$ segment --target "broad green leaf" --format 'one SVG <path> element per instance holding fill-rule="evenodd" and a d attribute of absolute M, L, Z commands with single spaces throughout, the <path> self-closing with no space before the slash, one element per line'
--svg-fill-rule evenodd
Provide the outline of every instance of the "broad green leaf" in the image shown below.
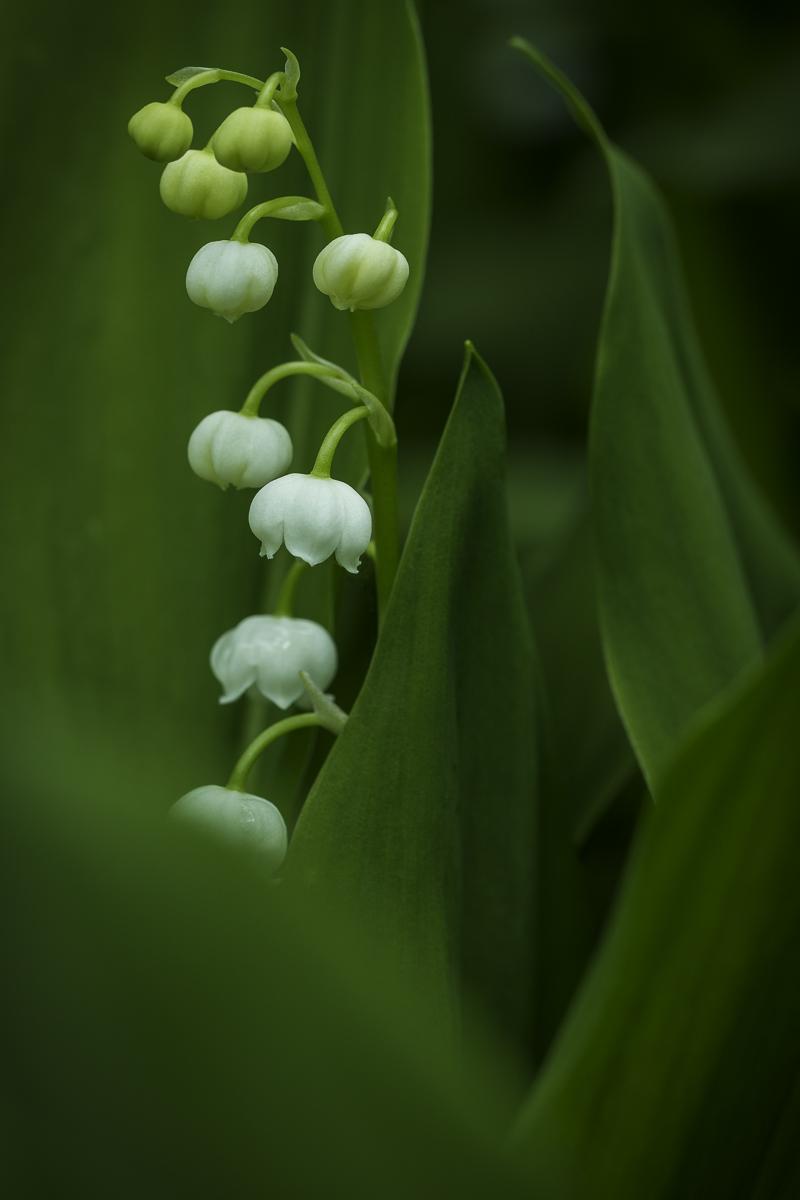
<path fill-rule="evenodd" d="M 788 1132 L 796 1112 L 800 1056 L 796 1028 L 800 986 L 796 965 L 800 912 L 796 849 L 800 835 L 800 745 L 797 738 L 797 696 L 800 683 L 800 627 L 795 622 L 778 640 L 768 660 L 704 719 L 703 725 L 666 774 L 635 854 L 607 940 L 519 1121 L 514 1142 L 531 1170 L 531 1186 L 545 1196 L 680 1199 L 690 1196 L 789 1196 L 799 1168 L 796 1141 Z"/>
<path fill-rule="evenodd" d="M 574 994 L 602 932 L 627 855 L 631 835 L 644 789 L 608 683 L 598 624 L 594 554 L 585 496 L 571 525 L 542 565 L 542 548 L 523 557 L 523 578 L 542 671 L 542 773 L 538 830 L 539 910 L 547 915 L 537 930 L 536 1047 L 539 1055 L 546 1049 Z"/>
<path fill-rule="evenodd" d="M 411 280 L 401 302 L 375 317 L 391 372 L 411 326 L 423 270 L 429 189 L 427 103 L 422 55 L 413 13 L 399 0 L 375 6 L 364 0 L 322 5 L 313 0 L 242 1 L 234 18 L 217 6 L 193 12 L 188 26 L 183 7 L 145 0 L 125 30 L 125 56 L 110 55 L 105 22 L 77 22 L 51 0 L 36 9 L 15 10 L 2 48 L 5 148 L 21 186 L 6 194 L 2 239 L 5 267 L 18 283 L 3 293 L 1 382 L 7 435 L 0 451 L 7 498 L 0 511 L 6 578 L 2 611 L 4 681 L 10 697 L 28 693 L 43 728 L 71 728 L 71 710 L 80 699 L 88 726 L 107 715 L 162 758 L 163 788 L 153 804 L 201 782 L 225 779 L 245 722 L 241 711 L 220 711 L 207 657 L 216 637 L 273 596 L 282 564 L 265 565 L 247 525 L 248 494 L 223 494 L 193 477 L 185 461 L 191 428 L 210 410 L 238 407 L 257 375 L 292 356 L 289 334 L 295 329 L 320 350 L 354 368 L 347 322 L 313 286 L 310 267 L 323 239 L 316 226 L 266 221 L 257 231 L 278 255 L 281 277 L 270 305 L 231 327 L 188 302 L 184 286 L 185 267 L 201 244 L 230 235 L 241 213 L 216 222 L 189 222 L 165 210 L 158 197 L 159 167 L 139 157 L 125 130 L 129 116 L 150 99 L 166 99 L 165 69 L 190 57 L 264 75 L 283 67 L 282 45 L 291 45 L 302 61 L 300 103 L 348 229 L 374 228 L 390 191 L 402 207 L 396 242 L 411 260 Z M 286 418 L 296 447 L 295 470 L 309 470 L 321 436 L 343 404 L 324 388 L 294 389 L 289 384 L 265 410 Z M 231 82 L 194 91 L 185 102 L 201 146 L 231 108 L 252 102 L 252 91 Z M 251 179 L 248 204 L 310 189 L 302 164 L 294 152 L 280 171 Z M 300 615 L 327 615 L 330 571 L 320 568 L 302 588 Z M 58 107 L 32 122 L 27 107 L 31 89 L 43 91 L 59 77 Z M 362 470 L 354 455 L 351 479 Z"/>
<path fill-rule="evenodd" d="M 324 911 L 260 876 L 250 862 L 147 813 L 136 792 L 158 783 L 161 766 L 138 747 L 121 751 L 118 737 L 93 747 L 95 757 L 108 753 L 125 782 L 115 793 L 54 790 L 45 761 L 23 732 L 12 740 L 6 724 L 3 748 L 4 781 L 15 801 L 0 811 L 6 882 L 5 960 L 15 979 L 4 1004 L 4 1079 L 7 1098 L 3 1178 L 9 1196 L 153 1197 L 346 1196 L 356 1200 L 525 1195 L 498 1154 L 505 1080 L 479 1055 L 457 1062 L 440 1037 L 435 1015 L 421 987 L 398 979 L 389 955 L 364 945 L 327 901 Z M 39 767 L 15 770 L 20 744 Z M 58 754 L 83 766 L 82 751 L 74 745 Z"/>
<path fill-rule="evenodd" d="M 598 145 L 608 169 L 616 208 L 611 270 L 599 347 L 592 418 L 590 458 L 602 631 L 611 679 L 620 711 L 646 776 L 656 781 L 672 751 L 703 709 L 761 655 L 762 647 L 800 603 L 800 563 L 752 484 L 728 432 L 692 326 L 669 219 L 659 196 L 644 172 L 610 142 L 582 95 L 536 49 L 517 39 L 516 44 L 564 97 L 576 118 Z"/>
<path fill-rule="evenodd" d="M 354 899 L 363 920 L 415 970 L 422 970 L 447 1002 L 464 985 L 507 1036 L 521 1040 L 530 1023 L 534 887 L 536 767 L 533 656 L 505 509 L 503 407 L 497 386 L 480 358 L 469 347 L 456 402 L 418 505 L 372 665 L 346 727 L 334 747 L 299 819 L 289 857 L 295 875 L 325 890 L 332 888 Z"/>

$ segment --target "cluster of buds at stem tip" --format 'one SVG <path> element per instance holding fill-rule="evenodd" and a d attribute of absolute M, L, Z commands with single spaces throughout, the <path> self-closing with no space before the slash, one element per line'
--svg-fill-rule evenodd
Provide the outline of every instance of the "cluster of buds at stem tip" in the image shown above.
<path fill-rule="evenodd" d="M 261 797 L 217 785 L 207 785 L 197 788 L 184 795 L 172 806 L 171 813 L 174 818 L 196 828 L 233 847 L 251 853 L 270 875 L 277 871 L 286 856 L 288 841 L 286 825 L 277 807 Z"/>
<path fill-rule="evenodd" d="M 210 662 L 212 671 L 224 689 L 219 703 L 230 703 L 238 699 L 252 687 L 279 707 L 285 709 L 305 699 L 305 688 L 300 673 L 305 672 L 320 691 L 324 692 L 333 679 L 338 665 L 336 646 L 329 632 L 314 621 L 286 616 L 250 616 L 220 637 L 211 649 Z"/>

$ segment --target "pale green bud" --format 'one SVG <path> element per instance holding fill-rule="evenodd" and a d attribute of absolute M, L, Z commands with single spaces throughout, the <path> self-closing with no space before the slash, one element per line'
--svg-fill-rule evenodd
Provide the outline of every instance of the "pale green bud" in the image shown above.
<path fill-rule="evenodd" d="M 193 218 L 215 219 L 225 216 L 241 205 L 247 194 L 247 177 L 242 173 L 229 170 L 218 162 L 210 149 L 187 151 L 180 159 L 167 165 L 162 174 L 160 184 L 161 197 L 166 206 L 174 212 Z"/>
<path fill-rule="evenodd" d="M 146 105 L 132 116 L 128 124 L 128 131 L 140 151 L 147 157 L 158 162 L 169 162 L 181 157 L 191 144 L 193 133 L 192 121 L 178 105 L 171 103 L 153 102 Z"/>
<path fill-rule="evenodd" d="M 213 148 L 219 162 L 231 170 L 251 172 L 268 172 L 280 166 L 286 159 L 293 143 L 293 136 L 288 122 L 282 113 L 269 108 L 241 107 L 232 112 L 222 123 L 213 138 Z"/>
<path fill-rule="evenodd" d="M 242 243 L 231 240 L 209 242 L 194 255 L 187 271 L 186 286 L 189 297 L 194 303 L 211 310 L 232 323 L 245 313 L 253 312 L 263 307 L 271 298 L 278 276 L 278 263 L 271 251 L 260 243 Z"/>
<path fill-rule="evenodd" d="M 410 267 L 404 255 L 387 243 L 363 233 L 335 237 L 318 255 L 313 268 L 313 278 L 318 289 L 329 297 L 336 308 L 341 310 L 374 309 L 388 305 L 402 292 L 408 277 Z"/>
<path fill-rule="evenodd" d="M 280 867 L 286 855 L 288 840 L 285 822 L 275 805 L 258 796 L 215 785 L 204 785 L 184 795 L 172 806 L 171 813 L 173 817 L 237 849 L 253 854 L 265 867 L 272 874 Z"/>

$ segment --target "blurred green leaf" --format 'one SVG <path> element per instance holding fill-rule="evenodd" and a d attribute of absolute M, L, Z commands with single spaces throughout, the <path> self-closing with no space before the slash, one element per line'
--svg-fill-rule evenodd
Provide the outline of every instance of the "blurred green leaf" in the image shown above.
<path fill-rule="evenodd" d="M 800 920 L 796 849 L 800 835 L 800 748 L 797 737 L 797 697 L 800 684 L 800 627 L 796 623 L 779 640 L 768 661 L 707 717 L 702 728 L 667 772 L 637 850 L 604 948 L 563 1030 L 519 1124 L 515 1143 L 542 1195 L 683 1200 L 684 1196 L 791 1197 L 798 1175 L 797 1143 L 787 1132 L 796 1113 L 800 1046 L 795 1032 L 800 993 L 796 962 Z"/>
<path fill-rule="evenodd" d="M 242 1 L 233 21 L 228 10 L 214 5 L 193 13 L 190 26 L 181 5 L 144 0 L 133 23 L 109 13 L 100 21 L 78 21 L 51 0 L 41 7 L 13 12 L 13 36 L 2 45 L 5 146 L 20 186 L 6 193 L 1 239 L 6 269 L 18 282 L 0 298 L 5 435 L 0 452 L 5 494 L 0 521 L 7 578 L 2 609 L 4 685 L 10 698 L 27 695 L 43 729 L 68 728 L 77 701 L 89 725 L 107 716 L 161 757 L 163 790 L 151 797 L 155 805 L 195 784 L 227 776 L 243 713 L 221 711 L 206 657 L 216 637 L 273 596 L 283 565 L 265 566 L 247 526 L 248 495 L 223 495 L 194 478 L 186 463 L 186 445 L 193 426 L 210 410 L 238 407 L 257 374 L 291 356 L 289 332 L 296 329 L 324 353 L 353 365 L 347 321 L 313 286 L 310 267 L 323 242 L 318 228 L 271 221 L 265 234 L 280 263 L 280 281 L 269 307 L 231 327 L 186 300 L 185 267 L 202 243 L 230 235 L 238 217 L 202 224 L 177 218 L 159 203 L 157 167 L 139 157 L 125 130 L 130 113 L 164 92 L 163 71 L 188 55 L 265 75 L 283 65 L 280 45 L 292 44 L 304 65 L 300 102 L 348 230 L 373 229 L 391 191 L 401 208 L 398 242 L 411 263 L 411 280 L 400 302 L 375 316 L 390 372 L 410 330 L 423 273 L 430 187 L 427 94 L 421 46 L 412 9 L 401 0 L 375 5 L 359 0 L 324 6 L 313 0 Z M 286 385 L 268 410 L 287 419 L 296 449 L 296 470 L 309 470 L 321 436 L 342 405 L 330 392 Z M 226 82 L 194 92 L 186 101 L 201 146 L 230 109 L 253 98 L 247 89 Z M 302 194 L 309 186 L 298 155 L 292 154 L 279 173 L 250 180 L 249 204 L 280 191 Z M 320 569 L 302 589 L 303 615 L 328 617 L 330 572 Z M 57 77 L 62 122 L 49 104 L 22 118 L 20 104 L 36 81 Z M 362 459 L 343 448 L 340 465 L 360 478 Z"/>
<path fill-rule="evenodd" d="M 609 171 L 615 203 L 615 229 L 611 269 L 599 349 L 592 420 L 590 458 L 602 630 L 611 680 L 620 711 L 646 776 L 653 782 L 700 711 L 761 655 L 762 646 L 800 603 L 800 562 L 752 484 L 726 427 L 692 326 L 669 219 L 660 198 L 644 173 L 608 140 L 594 113 L 570 82 L 534 48 L 518 39 L 516 44 L 566 100 L 575 117 L 600 148 Z"/>
<path fill-rule="evenodd" d="M 526 595 L 542 669 L 542 782 L 540 792 L 538 843 L 540 912 L 547 914 L 537 930 L 536 1047 L 540 1057 L 546 1050 L 572 998 L 603 929 L 625 861 L 644 788 L 607 680 L 598 623 L 595 562 L 585 492 L 567 532 L 560 531 L 543 564 L 541 545 L 522 559 Z"/>
<path fill-rule="evenodd" d="M 299 819 L 288 860 L 296 876 L 325 889 L 332 886 L 354 900 L 362 917 L 415 971 L 421 969 L 446 1002 L 456 1003 L 462 985 L 511 1040 L 529 1036 L 532 995 L 531 971 L 534 907 L 536 765 L 533 656 L 507 518 L 504 484 L 503 404 L 492 375 L 469 347 L 455 405 L 418 506 L 372 665 L 346 727 L 338 739 Z"/>
<path fill-rule="evenodd" d="M 505 1081 L 480 1055 L 455 1061 L 421 986 L 397 978 L 390 955 L 368 948 L 327 902 L 323 910 L 261 877 L 251 862 L 148 813 L 135 793 L 161 765 L 140 749 L 125 753 L 117 736 L 93 747 L 94 757 L 107 755 L 131 786 L 114 793 L 54 789 L 47 764 L 26 738 L 4 729 L 3 759 L 15 802 L 0 809 L 6 906 L 5 963 L 14 981 L 4 1005 L 3 1048 L 6 1131 L 2 1180 L 13 1197 L 161 1198 L 245 1196 L 370 1198 L 522 1196 L 498 1153 Z M 21 745 L 34 763 L 9 771 Z M 61 756 L 81 767 L 82 749 L 73 745 Z"/>

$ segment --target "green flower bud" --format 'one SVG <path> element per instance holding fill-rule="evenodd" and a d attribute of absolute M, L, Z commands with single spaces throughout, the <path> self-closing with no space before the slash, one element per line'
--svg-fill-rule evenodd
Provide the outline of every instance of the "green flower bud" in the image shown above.
<path fill-rule="evenodd" d="M 402 292 L 409 274 L 409 265 L 403 254 L 390 245 L 365 233 L 338 236 L 320 251 L 313 268 L 313 278 L 318 289 L 329 297 L 333 305 L 340 310 L 375 309 L 389 304 Z"/>
<path fill-rule="evenodd" d="M 166 206 L 174 212 L 194 218 L 216 219 L 225 216 L 241 205 L 247 194 L 247 178 L 243 173 L 232 171 L 221 165 L 216 159 L 212 150 L 207 148 L 203 150 L 189 150 L 178 160 L 167 165 L 162 174 L 160 184 L 161 197 Z"/>
<path fill-rule="evenodd" d="M 223 122 L 213 137 L 213 147 L 218 161 L 231 170 L 253 172 L 268 172 L 280 166 L 285 160 L 293 143 L 293 136 L 288 122 L 282 113 L 269 108 L 241 107 L 232 112 Z"/>
<path fill-rule="evenodd" d="M 177 104 L 153 102 L 146 105 L 132 116 L 128 124 L 128 131 L 140 151 L 147 157 L 158 162 L 169 162 L 181 157 L 191 144 L 193 133 L 192 121 Z"/>

